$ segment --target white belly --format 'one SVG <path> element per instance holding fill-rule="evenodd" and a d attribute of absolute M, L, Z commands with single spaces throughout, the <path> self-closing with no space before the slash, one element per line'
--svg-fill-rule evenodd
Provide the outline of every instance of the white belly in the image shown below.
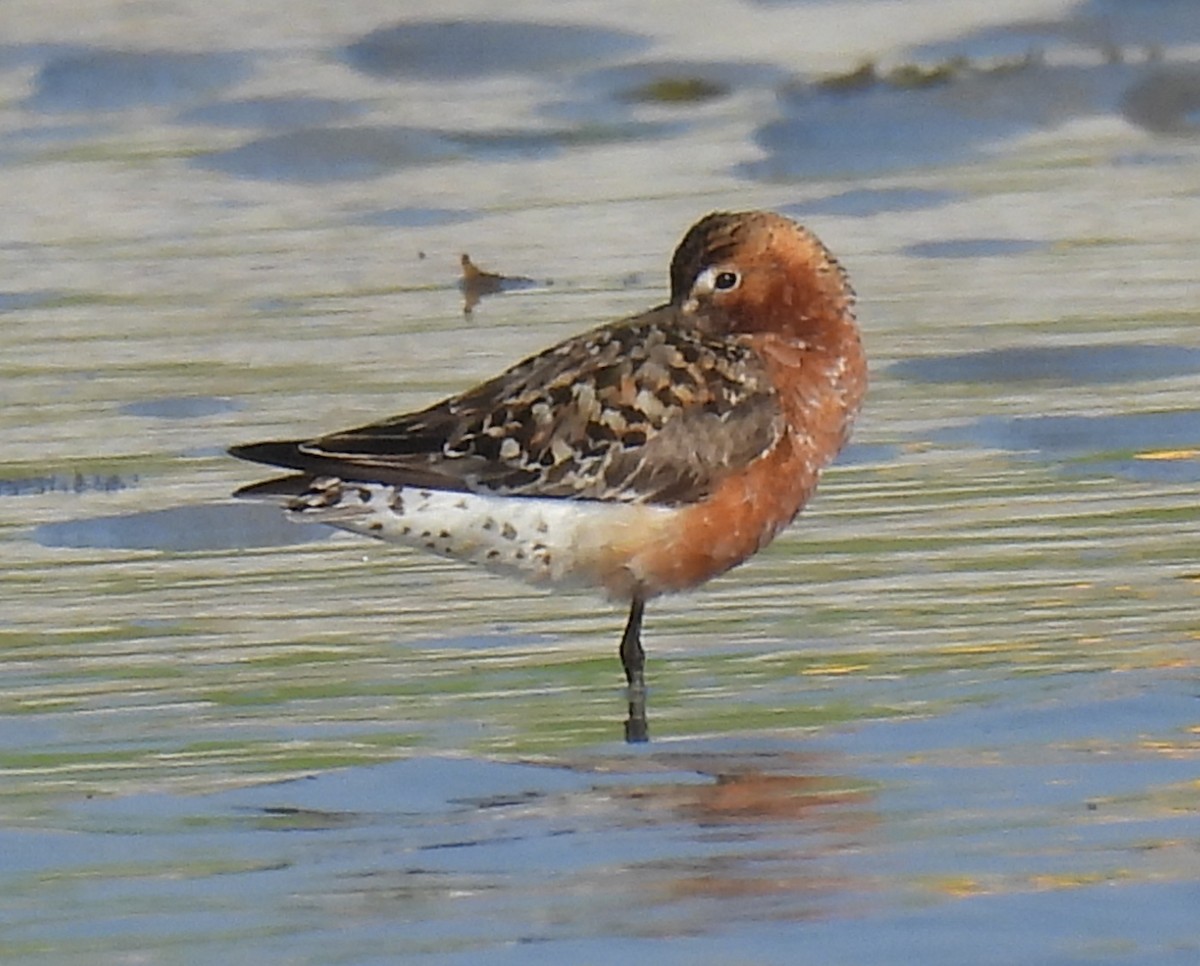
<path fill-rule="evenodd" d="M 428 551 L 536 583 L 563 583 L 617 589 L 607 572 L 620 564 L 621 548 L 640 545 L 672 512 L 667 508 L 578 500 L 495 496 L 332 480 L 317 480 L 313 496 L 291 510 L 292 518 L 305 522 L 321 522 L 364 535 Z"/>

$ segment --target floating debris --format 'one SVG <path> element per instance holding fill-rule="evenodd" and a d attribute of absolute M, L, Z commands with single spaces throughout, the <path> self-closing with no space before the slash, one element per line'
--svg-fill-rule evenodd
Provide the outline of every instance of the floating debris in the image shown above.
<path fill-rule="evenodd" d="M 971 76 L 1005 75 L 1041 65 L 1043 60 L 1039 51 L 1031 51 L 1019 57 L 984 63 L 974 62 L 963 56 L 955 56 L 931 65 L 910 62 L 901 64 L 889 70 L 883 70 L 873 61 L 864 62 L 852 70 L 843 73 L 830 75 L 815 81 L 813 85 L 819 91 L 838 94 L 862 92 L 878 87 L 897 90 L 916 90 L 940 86 Z"/>
<path fill-rule="evenodd" d="M 853 70 L 846 72 L 825 77 L 816 82 L 815 86 L 820 90 L 832 93 L 845 93 L 865 90 L 875 87 L 880 81 L 880 77 L 874 62 L 868 61 Z"/>
<path fill-rule="evenodd" d="M 698 76 L 683 76 L 673 77 L 665 76 L 651 80 L 624 93 L 625 99 L 635 103 L 656 103 L 669 104 L 702 102 L 717 99 L 728 95 L 731 91 L 729 85 Z"/>
<path fill-rule="evenodd" d="M 463 253 L 460 258 L 462 275 L 458 285 L 464 296 L 464 315 L 471 315 L 474 308 L 483 297 L 510 290 L 532 287 L 538 284 L 534 279 L 521 276 L 507 276 L 486 271 L 475 265 L 467 254 Z"/>

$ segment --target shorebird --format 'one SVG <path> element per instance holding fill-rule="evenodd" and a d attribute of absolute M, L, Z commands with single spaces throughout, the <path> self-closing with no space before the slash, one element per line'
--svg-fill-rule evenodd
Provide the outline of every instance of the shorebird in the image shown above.
<path fill-rule="evenodd" d="M 866 391 L 867 365 L 854 315 L 854 293 L 841 266 L 813 233 L 783 216 L 767 212 L 715 213 L 702 218 L 685 234 L 670 262 L 670 301 L 649 311 L 600 326 L 529 357 L 494 378 L 419 411 L 314 438 L 262 442 L 232 447 L 231 455 L 295 472 L 239 489 L 236 495 L 282 498 L 290 517 L 411 546 L 541 584 L 589 587 L 630 605 L 619 653 L 630 692 L 629 740 L 644 740 L 644 651 L 640 640 L 645 603 L 660 594 L 693 588 L 761 551 L 798 514 L 815 490 L 819 474 L 844 446 Z"/>

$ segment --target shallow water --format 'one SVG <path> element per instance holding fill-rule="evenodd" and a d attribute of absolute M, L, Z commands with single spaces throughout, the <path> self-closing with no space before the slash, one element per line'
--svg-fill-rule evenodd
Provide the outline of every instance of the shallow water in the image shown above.
<path fill-rule="evenodd" d="M 0 76 L 5 240 L 0 246 L 0 541 L 0 959 L 57 963 L 712 962 L 935 963 L 1194 963 L 1200 954 L 1199 405 L 1195 226 L 1200 223 L 1200 12 L 1189 0 L 986 3 L 701 3 L 685 21 L 669 6 L 520 3 L 503 17 L 467 0 L 398 23 L 395 5 L 207 5 L 185 16 L 171 6 L 5 4 Z M 873 389 L 853 443 L 800 521 L 760 557 L 701 590 L 648 609 L 651 744 L 623 745 L 618 609 L 585 595 L 539 593 L 444 562 L 305 526 L 227 497 L 257 471 L 222 455 L 230 443 L 339 428 L 435 400 L 566 334 L 661 301 L 671 247 L 703 211 L 769 206 L 809 223 L 841 257 L 857 284 Z M 457 270 L 462 251 L 488 270 L 535 281 L 464 309 Z"/>

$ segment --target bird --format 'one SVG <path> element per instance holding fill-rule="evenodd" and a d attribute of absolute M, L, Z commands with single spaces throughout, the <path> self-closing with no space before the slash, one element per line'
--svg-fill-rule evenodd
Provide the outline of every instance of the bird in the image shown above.
<path fill-rule="evenodd" d="M 686 232 L 670 259 L 668 301 L 647 311 L 601 325 L 524 359 L 493 378 L 420 410 L 317 437 L 233 445 L 231 456 L 291 471 L 288 475 L 244 486 L 234 496 L 282 500 L 289 517 L 413 547 L 541 585 L 595 589 L 630 608 L 618 650 L 630 696 L 627 741 L 646 740 L 643 617 L 647 602 L 663 594 L 691 589 L 728 570 L 768 545 L 797 515 L 816 490 L 819 475 L 847 442 L 867 389 L 867 362 L 855 313 L 856 297 L 845 270 L 814 233 L 788 217 L 769 211 L 715 212 L 702 217 Z"/>

